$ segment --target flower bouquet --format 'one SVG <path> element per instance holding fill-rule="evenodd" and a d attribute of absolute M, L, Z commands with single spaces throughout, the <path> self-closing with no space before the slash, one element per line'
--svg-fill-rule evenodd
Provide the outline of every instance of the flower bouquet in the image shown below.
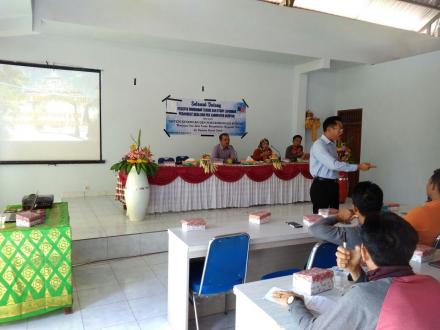
<path fill-rule="evenodd" d="M 277 154 L 273 153 L 270 157 L 270 158 L 266 160 L 268 163 L 272 163 L 273 167 L 277 170 L 281 170 L 282 168 L 282 164 Z"/>
<path fill-rule="evenodd" d="M 212 162 L 210 155 L 206 154 L 204 154 L 201 159 L 200 162 L 200 167 L 202 167 L 204 171 L 205 174 L 212 173 L 214 173 L 217 169 L 217 165 Z"/>
<path fill-rule="evenodd" d="M 133 167 L 135 167 L 137 173 L 140 174 L 142 170 L 148 176 L 155 176 L 158 166 L 157 164 L 153 162 L 152 156 L 153 156 L 149 147 L 141 147 L 141 130 L 139 130 L 137 140 L 131 137 L 134 143 L 130 145 L 130 152 L 125 155 L 120 162 L 116 163 L 110 169 L 117 172 L 122 171 L 128 175 Z"/>
<path fill-rule="evenodd" d="M 346 162 L 350 162 L 351 160 L 351 150 L 344 142 L 338 141 L 336 146 L 337 150 L 338 157 L 340 161 Z"/>

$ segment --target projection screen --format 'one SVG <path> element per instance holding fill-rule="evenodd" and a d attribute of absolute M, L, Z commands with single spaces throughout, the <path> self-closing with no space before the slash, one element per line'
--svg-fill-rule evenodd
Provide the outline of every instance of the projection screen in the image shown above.
<path fill-rule="evenodd" d="M 101 130 L 100 87 L 101 81 L 100 70 L 13 62 L 0 61 L 0 163 L 61 163 L 102 162 L 101 141 Z"/>

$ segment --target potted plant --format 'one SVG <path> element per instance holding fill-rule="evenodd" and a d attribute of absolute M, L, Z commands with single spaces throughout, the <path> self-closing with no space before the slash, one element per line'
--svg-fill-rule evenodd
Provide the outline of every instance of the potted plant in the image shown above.
<path fill-rule="evenodd" d="M 123 157 L 121 161 L 112 165 L 111 170 L 118 172 L 125 172 L 128 176 L 125 186 L 124 193 L 127 210 L 127 215 L 131 221 L 139 221 L 143 220 L 147 212 L 149 201 L 149 186 L 147 176 L 155 176 L 158 166 L 153 160 L 150 148 L 141 146 L 141 130 L 139 130 L 137 139 L 131 137 L 134 143 L 130 145 L 130 151 Z"/>

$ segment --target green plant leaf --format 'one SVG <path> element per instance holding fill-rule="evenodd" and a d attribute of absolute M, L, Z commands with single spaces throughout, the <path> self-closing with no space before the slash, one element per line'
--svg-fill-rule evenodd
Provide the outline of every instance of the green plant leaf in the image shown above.
<path fill-rule="evenodd" d="M 141 129 L 139 129 L 138 135 L 138 139 L 137 144 L 139 149 L 141 146 Z"/>
<path fill-rule="evenodd" d="M 125 162 L 121 164 L 120 171 L 122 171 L 126 173 L 127 174 L 128 174 L 127 169 L 128 163 Z"/>
<path fill-rule="evenodd" d="M 129 174 L 133 166 L 132 164 L 127 163 L 126 172 L 128 174 Z"/>
<path fill-rule="evenodd" d="M 146 164 L 142 163 L 141 166 L 142 171 L 146 173 L 148 177 L 148 166 L 147 168 Z"/>
<path fill-rule="evenodd" d="M 139 175 L 141 170 L 140 164 L 136 163 L 135 166 L 137 174 Z"/>

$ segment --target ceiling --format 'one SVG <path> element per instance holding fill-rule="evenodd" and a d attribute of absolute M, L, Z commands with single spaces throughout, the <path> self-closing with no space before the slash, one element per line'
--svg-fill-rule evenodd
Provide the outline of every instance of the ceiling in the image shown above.
<path fill-rule="evenodd" d="M 264 1 L 283 5 L 326 13 L 382 25 L 413 31 L 419 32 L 429 23 L 433 20 L 440 17 L 440 0 L 336 0 L 262 0 Z"/>
<path fill-rule="evenodd" d="M 40 40 L 53 36 L 57 38 L 76 38 L 134 47 L 163 49 L 204 54 L 208 55 L 295 65 L 319 59 L 327 59 L 338 65 L 374 64 L 424 53 L 440 50 L 440 39 L 414 32 L 323 13 L 317 11 L 282 7 L 255 0 L 196 0 L 174 1 L 143 0 L 0 0 L 0 37 L 10 37 L 11 42 L 27 42 L 14 37 L 22 36 Z M 361 0 L 339 0 L 352 5 L 351 16 L 356 14 L 354 3 Z M 428 20 L 431 16 L 430 11 L 425 11 Z M 0 41 L 0 48 L 7 43 Z M 294 4 L 299 3 L 306 0 L 296 0 Z M 324 0 L 329 3 L 337 0 Z"/>

